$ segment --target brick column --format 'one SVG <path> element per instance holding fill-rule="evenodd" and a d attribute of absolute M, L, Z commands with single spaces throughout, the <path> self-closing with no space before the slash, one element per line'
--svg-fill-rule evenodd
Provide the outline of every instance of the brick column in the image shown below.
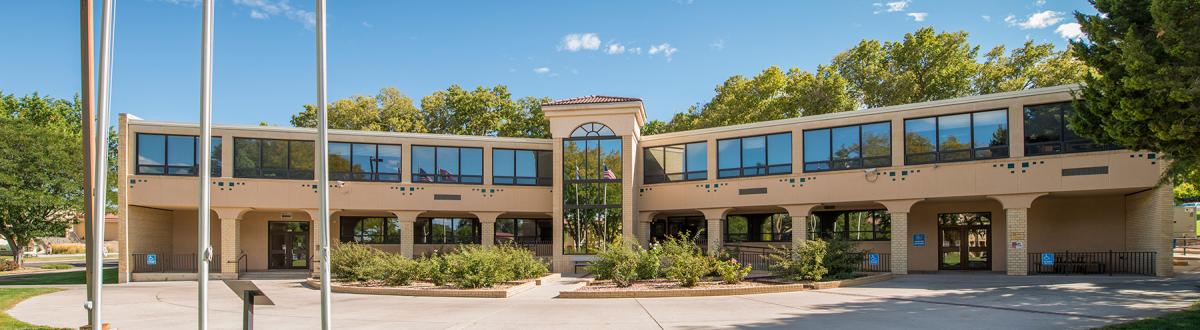
<path fill-rule="evenodd" d="M 414 243 L 415 239 L 414 224 L 418 215 L 422 212 L 420 211 L 391 211 L 397 218 L 401 225 L 401 254 L 408 258 L 414 258 Z"/>
<path fill-rule="evenodd" d="M 1028 208 L 1009 208 L 1004 210 L 1006 211 L 1006 236 L 1008 241 L 1006 245 L 1006 253 L 1007 275 L 1023 276 L 1028 274 L 1028 250 L 1027 246 Z"/>
<path fill-rule="evenodd" d="M 908 226 L 908 212 L 890 212 L 891 222 L 891 237 L 890 246 L 891 272 L 894 274 L 907 274 L 908 272 Z"/>
<path fill-rule="evenodd" d="M 491 247 L 495 245 L 495 224 L 496 220 L 501 213 L 499 212 L 474 212 L 480 223 L 481 229 L 481 245 L 486 248 Z"/>
<path fill-rule="evenodd" d="M 1153 189 L 1126 196 L 1126 250 L 1133 252 L 1155 252 L 1155 275 L 1160 276 L 1170 276 L 1172 272 L 1173 252 L 1171 248 L 1171 231 L 1173 224 L 1173 216 L 1172 211 L 1173 201 L 1172 184 L 1163 184 Z"/>
<path fill-rule="evenodd" d="M 708 254 L 714 255 L 722 249 L 724 244 L 723 225 L 725 214 L 731 209 L 726 208 L 699 209 L 699 211 L 703 214 L 707 224 L 706 230 Z"/>
<path fill-rule="evenodd" d="M 799 205 L 786 205 L 782 206 L 788 213 L 791 219 L 792 223 L 791 233 L 792 245 L 794 249 L 801 247 L 807 239 L 807 219 L 811 213 L 811 210 L 819 204 L 801 204 Z"/>
<path fill-rule="evenodd" d="M 249 210 L 241 209 L 214 209 L 220 225 L 220 239 L 221 243 L 215 252 L 220 255 L 219 269 L 218 270 L 222 278 L 227 278 L 236 279 L 239 274 L 239 269 L 238 258 L 242 255 L 242 250 L 240 238 L 240 231 L 241 217 Z"/>
<path fill-rule="evenodd" d="M 651 226 L 655 213 L 651 212 L 639 212 L 637 227 L 638 244 L 643 247 L 648 246 L 650 242 Z"/>

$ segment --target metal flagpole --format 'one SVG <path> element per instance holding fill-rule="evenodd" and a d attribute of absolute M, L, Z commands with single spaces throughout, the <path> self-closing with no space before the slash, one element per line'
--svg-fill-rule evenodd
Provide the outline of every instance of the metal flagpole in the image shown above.
<path fill-rule="evenodd" d="M 328 180 L 329 175 L 327 166 L 328 158 L 327 108 L 326 75 L 326 0 L 316 0 L 317 56 L 317 80 L 318 132 L 316 169 L 318 180 L 319 210 L 317 219 L 313 219 L 317 224 L 319 235 L 319 261 L 321 288 L 321 311 L 322 329 L 327 330 L 332 328 L 331 315 L 330 267 L 329 234 L 329 196 L 328 192 L 329 184 Z"/>
<path fill-rule="evenodd" d="M 93 5 L 93 0 L 80 0 L 81 76 L 81 120 L 82 136 L 81 143 L 84 168 L 84 229 L 84 237 L 89 239 L 92 231 L 93 208 L 94 204 L 92 190 L 94 179 L 94 173 L 89 165 L 93 164 L 93 135 L 96 131 L 94 117 L 93 97 L 94 87 L 94 51 L 93 44 L 94 40 Z M 87 285 L 87 301 L 91 302 L 94 298 L 92 287 L 96 284 L 90 281 L 85 281 Z M 85 260 L 90 261 L 94 250 L 86 249 Z M 94 325 L 93 321 L 89 312 L 89 325 Z M 105 210 L 100 210 L 102 214 Z"/>
<path fill-rule="evenodd" d="M 88 234 L 89 247 L 92 252 L 87 263 L 90 278 L 89 285 L 91 300 L 84 305 L 89 310 L 90 329 L 100 329 L 103 323 L 101 310 L 102 300 L 101 294 L 103 281 L 103 259 L 104 255 L 103 244 L 105 212 L 107 190 L 108 156 L 107 133 L 111 95 L 111 73 L 112 61 L 115 0 L 103 0 L 100 66 L 97 111 L 95 119 L 93 149 L 95 153 L 93 191 L 93 219 L 92 232 Z"/>
<path fill-rule="evenodd" d="M 210 228 L 211 145 L 212 73 L 214 6 L 214 0 L 204 0 L 203 7 L 201 66 L 200 97 L 200 125 L 199 149 L 195 151 L 199 174 L 198 229 L 197 254 L 197 270 L 198 302 L 197 313 L 198 329 L 204 330 L 208 328 L 208 298 L 209 264 L 213 257 L 212 248 L 210 242 Z"/>

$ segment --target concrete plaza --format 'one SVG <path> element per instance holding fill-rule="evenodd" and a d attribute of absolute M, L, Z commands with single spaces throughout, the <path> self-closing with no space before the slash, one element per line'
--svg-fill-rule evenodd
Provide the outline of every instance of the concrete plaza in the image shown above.
<path fill-rule="evenodd" d="M 863 287 L 791 293 L 720 297 L 682 298 L 570 300 L 553 298 L 559 290 L 578 284 L 568 277 L 509 299 L 436 298 L 334 294 L 334 327 L 343 329 L 450 328 L 610 328 L 633 329 L 677 328 L 903 328 L 1087 328 L 1135 319 L 1183 308 L 1200 299 L 1200 277 L 1188 274 L 1173 278 L 1080 276 L 1049 276 L 1015 277 L 992 274 L 943 274 L 931 275 L 909 275 Z M 120 329 L 195 328 L 196 294 L 193 282 L 159 282 L 112 285 L 105 289 L 106 321 Z M 309 329 L 318 327 L 319 292 L 300 286 L 298 281 L 260 281 L 260 285 L 277 305 L 257 308 L 256 325 L 263 329 Z M 73 328 L 85 323 L 83 287 L 73 287 L 64 291 L 32 298 L 14 307 L 9 313 L 18 319 L 35 324 Z M 211 282 L 210 320 L 213 329 L 232 329 L 240 327 L 240 300 L 221 283 Z"/>

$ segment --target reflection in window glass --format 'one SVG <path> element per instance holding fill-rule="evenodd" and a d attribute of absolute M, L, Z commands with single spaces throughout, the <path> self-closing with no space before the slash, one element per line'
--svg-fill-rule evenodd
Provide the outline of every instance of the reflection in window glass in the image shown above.
<path fill-rule="evenodd" d="M 863 166 L 865 168 L 887 167 L 891 165 L 891 127 L 889 122 L 861 125 Z"/>
<path fill-rule="evenodd" d="M 552 221 L 548 219 L 497 219 L 495 226 L 495 243 L 500 244 L 552 244 Z"/>
<path fill-rule="evenodd" d="M 1091 140 L 1077 135 L 1069 127 L 1067 118 L 1074 112 L 1072 102 L 1061 102 L 1048 104 L 1028 106 L 1024 107 L 1024 138 L 1026 155 L 1041 155 L 1063 153 L 1095 151 L 1117 149 L 1113 146 L 1095 143 Z"/>
<path fill-rule="evenodd" d="M 563 199 L 563 254 L 595 254 L 610 243 L 619 239 L 621 234 L 622 186 L 621 180 L 622 160 L 622 141 L 618 138 L 583 137 L 585 138 L 564 140 L 563 151 L 564 180 Z"/>
<path fill-rule="evenodd" d="M 400 167 L 401 147 L 397 145 L 358 143 L 352 143 L 331 142 L 329 148 L 329 164 L 330 178 L 336 180 L 373 181 L 400 181 Z"/>
<path fill-rule="evenodd" d="M 259 178 L 294 179 L 312 180 L 313 176 L 314 158 L 314 143 L 310 141 L 300 141 L 264 139 L 234 138 L 235 177 Z"/>
<path fill-rule="evenodd" d="M 757 136 L 718 140 L 718 178 L 791 173 L 791 133 L 780 133 L 764 136 Z"/>
<path fill-rule="evenodd" d="M 766 214 L 750 214 L 730 215 L 726 217 L 725 226 L 725 236 L 727 242 L 784 242 L 791 241 L 791 219 L 789 215 L 782 213 L 770 213 Z"/>
<path fill-rule="evenodd" d="M 812 172 L 830 170 L 838 170 L 862 168 L 885 167 L 890 166 L 891 162 L 890 143 L 890 122 L 878 123 L 809 130 L 805 131 L 805 171 Z"/>
<path fill-rule="evenodd" d="M 682 144 L 644 148 L 644 160 L 643 165 L 644 183 L 658 183 L 705 179 L 707 170 L 706 163 L 706 142 L 696 142 L 698 143 Z"/>
<path fill-rule="evenodd" d="M 339 222 L 340 230 L 340 242 L 345 243 L 351 242 L 363 244 L 401 244 L 400 221 L 395 218 L 373 217 L 341 217 Z"/>
<path fill-rule="evenodd" d="M 413 182 L 434 183 L 464 183 L 475 184 L 482 183 L 482 148 L 414 146 L 412 148 L 413 158 L 412 162 Z"/>
<path fill-rule="evenodd" d="M 936 161 L 936 118 L 932 118 L 911 119 L 905 120 L 905 160 L 906 164 L 930 163 Z"/>
<path fill-rule="evenodd" d="M 686 154 L 685 163 L 686 169 L 685 180 L 702 180 L 707 178 L 707 142 L 698 142 L 696 143 L 691 143 L 686 145 Z"/>
<path fill-rule="evenodd" d="M 138 133 L 136 137 L 137 149 L 137 157 L 135 161 L 136 174 L 161 175 L 176 175 L 193 176 L 198 175 L 199 164 L 197 160 L 204 156 L 197 152 L 199 147 L 198 136 Z M 214 177 L 221 177 L 221 137 L 211 137 L 211 148 L 208 154 L 210 161 L 210 174 Z"/>
<path fill-rule="evenodd" d="M 718 163 L 719 169 L 718 174 L 718 178 L 733 177 L 741 176 L 740 165 L 741 167 L 741 139 L 729 139 L 727 140 L 718 140 Z"/>
<path fill-rule="evenodd" d="M 416 244 L 480 244 L 481 238 L 481 233 L 478 220 L 471 218 L 419 218 L 414 224 L 415 240 Z"/>
<path fill-rule="evenodd" d="M 830 129 L 820 129 L 818 130 L 811 130 L 803 132 L 804 146 L 804 171 L 810 172 L 830 170 L 830 159 L 831 155 L 830 148 Z"/>
<path fill-rule="evenodd" d="M 1002 158 L 1008 156 L 1008 146 L 1007 109 L 906 120 L 906 152 L 905 156 L 907 164 L 960 161 L 976 159 Z"/>
<path fill-rule="evenodd" d="M 884 210 L 866 210 L 862 211 L 829 211 L 815 212 L 808 218 L 808 239 L 814 239 L 818 238 L 827 240 L 832 239 L 846 239 L 854 241 L 867 241 L 890 240 L 891 234 L 890 215 Z"/>

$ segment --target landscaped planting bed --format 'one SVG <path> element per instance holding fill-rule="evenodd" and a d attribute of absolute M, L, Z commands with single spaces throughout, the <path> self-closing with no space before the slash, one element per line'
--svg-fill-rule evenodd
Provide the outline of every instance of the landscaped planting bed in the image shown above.
<path fill-rule="evenodd" d="M 863 285 L 891 279 L 893 274 L 880 273 L 878 274 L 862 274 L 858 277 L 852 279 L 815 282 L 798 282 L 774 280 L 769 278 L 749 280 L 734 284 L 730 284 L 719 281 L 702 281 L 691 287 L 685 287 L 674 281 L 666 280 L 656 280 L 638 281 L 627 287 L 618 286 L 611 281 L 594 281 L 575 290 L 560 292 L 558 298 L 643 298 L 717 296 L 774 293 L 789 292 Z"/>
<path fill-rule="evenodd" d="M 547 266 L 528 250 L 512 246 L 482 247 L 460 247 L 453 252 L 413 260 L 399 255 L 386 253 L 364 245 L 349 243 L 338 246 L 331 255 L 331 273 L 334 279 L 330 289 L 335 292 L 390 295 L 505 298 L 527 290 L 539 284 L 541 279 L 549 274 Z M 309 279 L 306 283 L 309 287 L 319 288 L 319 281 Z"/>

